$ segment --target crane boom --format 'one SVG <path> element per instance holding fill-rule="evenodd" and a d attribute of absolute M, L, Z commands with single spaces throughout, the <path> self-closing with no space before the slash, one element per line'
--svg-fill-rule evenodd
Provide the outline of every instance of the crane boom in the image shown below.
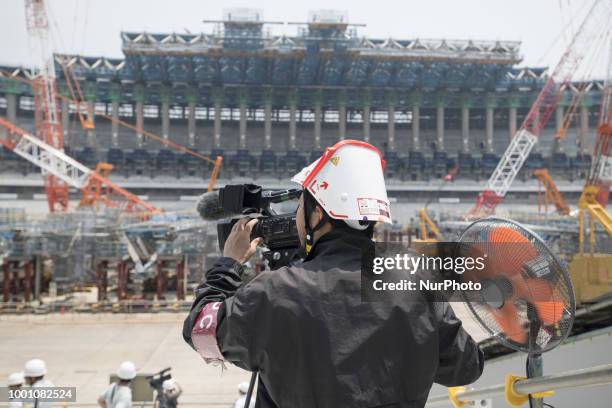
<path fill-rule="evenodd" d="M 484 191 L 478 196 L 475 206 L 466 214 L 466 218 L 473 219 L 489 215 L 494 212 L 496 206 L 502 201 L 537 141 L 540 133 L 547 123 L 558 104 L 563 92 L 602 29 L 608 27 L 609 22 L 612 18 L 612 2 L 608 0 L 596 0 L 589 10 L 566 51 L 536 99 L 519 130 L 512 140 L 487 183 Z"/>
<path fill-rule="evenodd" d="M 18 155 L 39 167 L 45 176 L 60 181 L 66 185 L 86 192 L 105 189 L 106 195 L 99 199 L 108 207 L 117 208 L 127 211 L 141 211 L 149 213 L 157 213 L 161 211 L 142 200 L 137 196 L 129 192 L 67 155 L 62 151 L 35 137 L 4 119 L 0 117 L 0 125 L 8 130 L 8 140 L 0 139 L 0 144 L 13 151 Z M 111 194 L 121 197 L 121 200 L 114 200 L 108 197 Z M 17 138 L 13 138 L 16 134 Z"/>
<path fill-rule="evenodd" d="M 49 24 L 44 0 L 25 0 L 27 29 L 34 43 L 38 48 L 39 53 L 38 71 L 33 82 L 35 108 L 38 113 L 36 122 L 37 136 L 48 145 L 63 152 L 63 132 L 59 118 L 59 110 L 57 104 L 57 95 L 54 62 L 52 54 L 48 47 Z M 57 179 L 51 172 L 44 177 L 45 183 L 45 190 L 50 211 L 67 211 L 69 202 L 69 186 L 62 179 Z"/>

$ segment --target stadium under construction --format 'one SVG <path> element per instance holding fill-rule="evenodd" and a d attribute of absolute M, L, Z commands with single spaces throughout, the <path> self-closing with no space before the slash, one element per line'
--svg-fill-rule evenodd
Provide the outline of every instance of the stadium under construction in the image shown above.
<path fill-rule="evenodd" d="M 610 53 L 610 28 L 604 29 L 612 17 L 612 8 L 599 0 L 589 9 L 556 67 L 524 66 L 519 41 L 371 38 L 363 35 L 363 25 L 351 22 L 346 11 L 314 10 L 301 22 L 266 21 L 260 9 L 226 9 L 220 20 L 205 20 L 203 33 L 120 32 L 123 59 L 49 52 L 45 66 L 0 66 L 0 318 L 9 327 L 23 328 L 18 315 L 72 313 L 77 323 L 69 329 L 70 343 L 103 349 L 104 338 L 81 341 L 82 329 L 100 316 L 111 322 L 113 340 L 123 333 L 156 340 L 144 343 L 142 361 L 166 361 L 162 351 L 178 355 L 172 343 L 138 313 L 158 312 L 165 329 L 181 342 L 176 312 L 189 310 L 195 288 L 203 279 L 207 267 L 220 255 L 216 220 L 202 218 L 197 207 L 201 195 L 229 185 L 251 183 L 273 191 L 295 187 L 288 179 L 340 140 L 354 139 L 369 142 L 383 153 L 385 180 L 394 224 L 375 226 L 374 240 L 407 245 L 456 240 L 474 220 L 493 214 L 514 219 L 536 232 L 568 269 L 575 294 L 576 317 L 570 339 L 561 346 L 568 357 L 582 359 L 584 349 L 609 350 L 612 322 L 612 216 L 605 210 L 612 178 L 612 62 L 605 68 L 606 78 L 574 79 L 579 66 L 596 61 L 587 52 L 596 38 Z M 467 310 L 452 305 L 489 360 L 512 352 L 497 334 L 483 332 Z M 49 25 L 43 0 L 25 0 L 28 34 L 44 46 Z M 98 390 L 84 379 L 80 361 L 71 361 L 62 374 L 85 390 L 86 398 L 95 400 Z M 277 259 L 260 247 L 245 269 L 249 279 Z M 516 354 L 492 361 L 481 383 L 487 385 L 516 358 Z M 192 389 L 202 387 L 186 352 L 176 371 L 190 377 Z M 295 210 L 294 201 L 282 201 L 273 208 L 285 215 Z M 209 395 L 199 391 L 187 396 L 188 403 L 198 404 Z M 216 389 L 213 404 L 229 401 L 226 390 Z M 292 34 L 273 34 L 277 25 L 288 27 Z M 594 393 L 596 401 L 606 401 L 605 392 Z M 125 326 L 112 313 L 125 313 Z M 600 362 L 592 352 L 587 364 Z M 58 333 L 53 327 L 43 327 L 44 333 Z M 564 354 L 557 368 L 565 371 Z M 432 395 L 447 390 L 434 387 Z"/>

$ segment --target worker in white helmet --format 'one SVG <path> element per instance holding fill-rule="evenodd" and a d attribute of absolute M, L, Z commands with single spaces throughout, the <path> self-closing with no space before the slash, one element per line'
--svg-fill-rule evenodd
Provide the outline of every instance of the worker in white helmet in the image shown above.
<path fill-rule="evenodd" d="M 15 391 L 19 390 L 23 387 L 24 383 L 24 379 L 23 372 L 17 372 L 9 375 L 7 383 L 7 386 L 10 391 Z M 22 408 L 23 406 L 22 402 L 16 401 L 9 401 L 8 408 Z"/>
<path fill-rule="evenodd" d="M 249 371 L 258 371 L 257 407 L 349 407 L 422 408 L 434 381 L 447 386 L 465 385 L 476 380 L 482 373 L 484 358 L 476 343 L 464 330 L 447 302 L 434 302 L 430 293 L 417 292 L 409 297 L 383 292 L 384 300 L 373 302 L 362 302 L 361 272 L 363 256 L 374 252 L 372 237 L 375 222 L 392 223 L 392 218 L 383 175 L 384 161 L 381 154 L 374 146 L 361 141 L 343 140 L 325 151 L 322 157 L 292 178 L 303 189 L 296 215 L 296 225 L 300 241 L 307 254 L 302 263 L 262 273 L 243 285 L 241 279 L 244 264 L 255 251 L 259 238 L 252 241 L 250 235 L 257 220 L 244 217 L 236 223 L 225 243 L 223 254 L 206 273 L 206 280 L 198 288 L 192 309 L 184 324 L 183 337 L 208 362 L 229 361 Z"/>
<path fill-rule="evenodd" d="M 32 388 L 51 387 L 55 386 L 52 382 L 44 378 L 47 373 L 47 367 L 45 361 L 38 359 L 31 359 L 25 364 L 23 373 L 26 384 Z M 27 403 L 37 408 L 48 408 L 54 405 L 50 402 L 40 401 L 36 399 L 31 400 Z"/>
<path fill-rule="evenodd" d="M 174 379 L 170 378 L 171 379 L 164 380 L 162 384 L 162 393 L 156 396 L 156 400 L 154 404 L 154 408 L 176 408 L 178 405 L 178 399 L 182 393 L 182 389 L 178 383 Z"/>
<path fill-rule="evenodd" d="M 136 368 L 133 362 L 129 361 L 123 361 L 116 373 L 118 378 L 117 382 L 110 385 L 107 389 L 98 399 L 98 404 L 104 408 L 132 408 L 132 397 L 131 382 L 136 376 Z"/>
<path fill-rule="evenodd" d="M 238 389 L 239 397 L 235 402 L 233 408 L 254 408 L 256 399 L 252 397 L 249 403 L 249 407 L 246 407 L 246 397 L 248 390 L 249 386 L 249 382 L 242 382 L 238 385 Z"/>

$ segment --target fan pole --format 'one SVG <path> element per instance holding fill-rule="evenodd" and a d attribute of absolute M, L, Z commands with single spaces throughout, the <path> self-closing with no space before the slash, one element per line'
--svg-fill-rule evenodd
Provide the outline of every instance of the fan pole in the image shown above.
<path fill-rule="evenodd" d="M 530 322 L 529 329 L 529 334 L 530 350 L 536 350 L 538 346 L 537 343 L 537 337 L 541 324 L 535 309 L 533 305 L 529 304 L 527 312 L 528 318 Z M 543 376 L 543 361 L 541 353 L 532 352 L 528 353 L 526 372 L 527 378 L 535 378 Z M 543 398 L 536 398 L 529 396 L 529 408 L 543 408 Z"/>
<path fill-rule="evenodd" d="M 535 378 L 543 376 L 543 362 L 541 354 L 529 354 L 528 357 L 527 378 Z M 543 399 L 530 397 L 530 408 L 543 408 Z"/>

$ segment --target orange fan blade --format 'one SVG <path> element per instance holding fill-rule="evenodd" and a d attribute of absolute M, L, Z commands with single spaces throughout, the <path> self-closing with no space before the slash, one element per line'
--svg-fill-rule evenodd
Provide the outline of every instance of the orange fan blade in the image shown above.
<path fill-rule="evenodd" d="M 513 303 L 510 302 L 505 304 L 500 310 L 492 310 L 495 319 L 506 336 L 517 343 L 525 343 L 527 339 L 526 333 L 519 321 L 517 315 L 518 313 Z"/>
<path fill-rule="evenodd" d="M 537 257 L 538 253 L 537 250 L 530 241 L 519 232 L 509 227 L 496 227 L 491 230 L 489 237 L 491 251 L 488 255 L 488 260 L 495 268 L 498 272 L 508 276 L 517 274 L 521 272 L 525 263 Z"/>

